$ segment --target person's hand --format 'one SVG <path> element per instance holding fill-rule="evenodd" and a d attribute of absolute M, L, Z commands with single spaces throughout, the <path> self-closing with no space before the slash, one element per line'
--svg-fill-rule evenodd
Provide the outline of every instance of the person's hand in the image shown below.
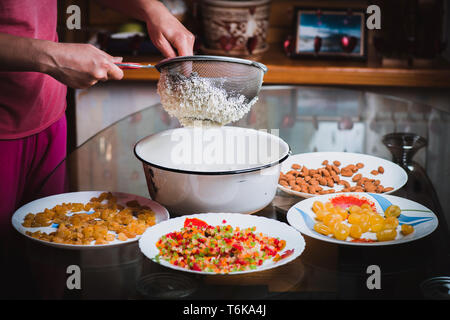
<path fill-rule="evenodd" d="M 193 34 L 185 28 L 181 22 L 176 17 L 172 15 L 164 5 L 164 4 L 158 1 L 152 1 L 151 8 L 146 19 L 147 23 L 148 33 L 153 43 L 167 59 L 177 56 L 184 56 L 193 55 L 193 49 L 195 38 Z"/>
<path fill-rule="evenodd" d="M 87 88 L 94 85 L 99 81 L 115 80 L 119 80 L 123 78 L 123 71 L 114 64 L 122 61 L 122 57 L 114 57 L 90 44 L 64 43 L 56 43 L 51 46 L 47 52 L 51 57 L 50 62 L 46 67 L 45 72 L 59 81 L 73 88 Z"/>

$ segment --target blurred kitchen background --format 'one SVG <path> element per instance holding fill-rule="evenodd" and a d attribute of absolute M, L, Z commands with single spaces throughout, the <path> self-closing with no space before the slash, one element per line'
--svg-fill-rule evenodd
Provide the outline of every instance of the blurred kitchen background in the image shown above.
<path fill-rule="evenodd" d="M 305 144 L 304 148 L 293 152 L 320 151 L 344 151 L 369 153 L 390 159 L 390 153 L 380 142 L 381 135 L 392 132 L 412 132 L 423 136 L 429 140 L 429 146 L 419 151 L 415 158 L 427 171 L 437 189 L 443 208 L 450 208 L 450 180 L 449 165 L 445 166 L 446 172 L 432 168 L 435 161 L 448 161 L 450 157 L 449 139 L 450 135 L 450 47 L 447 42 L 450 31 L 450 0 L 353 0 L 303 1 L 281 0 L 163 0 L 164 5 L 196 36 L 195 53 L 237 56 L 262 62 L 268 67 L 260 100 L 249 117 L 250 121 L 261 121 L 261 127 L 274 128 L 293 127 Z M 86 90 L 70 90 L 68 97 L 69 151 L 75 149 L 112 124 L 130 115 L 129 121 L 136 123 L 148 121 L 158 128 L 156 122 L 167 123 L 174 120 L 161 113 L 151 120 L 138 112 L 160 102 L 156 89 L 159 73 L 154 69 L 126 70 L 124 79 L 119 82 L 100 83 Z M 95 1 L 81 0 L 60 0 L 59 25 L 60 41 L 92 43 L 113 55 L 123 56 L 125 61 L 155 64 L 163 58 L 148 38 L 145 24 L 103 7 Z M 356 59 L 347 59 L 346 54 L 322 57 L 324 43 L 318 37 L 314 41 L 315 54 L 309 56 L 295 55 L 295 42 L 298 25 L 298 11 L 312 12 L 320 22 L 327 10 L 343 11 L 343 21 L 359 12 L 366 12 L 367 6 L 376 4 L 381 10 L 381 29 L 365 30 L 359 44 L 365 46 L 364 54 Z M 79 183 L 83 184 L 83 177 L 92 177 L 92 170 L 104 175 L 115 171 L 122 166 L 116 154 L 110 162 L 98 165 L 97 151 L 108 155 L 108 143 L 99 144 L 102 150 L 92 150 L 92 154 L 78 159 L 80 170 Z M 74 4 L 81 8 L 81 30 L 68 30 L 66 26 L 66 8 Z M 146 136 L 146 125 L 134 126 L 143 132 L 130 132 L 130 137 L 120 137 L 112 130 L 105 130 L 109 141 L 126 139 L 129 153 L 137 137 Z M 131 168 L 129 164 L 123 165 L 137 180 L 140 168 Z M 283 96 L 284 105 L 280 105 L 280 99 L 272 100 L 274 92 Z M 342 48 L 347 50 L 351 43 L 342 40 Z M 272 110 L 270 116 L 257 110 Z M 295 89 L 279 86 L 302 85 Z M 269 108 L 274 103 L 280 108 Z"/>

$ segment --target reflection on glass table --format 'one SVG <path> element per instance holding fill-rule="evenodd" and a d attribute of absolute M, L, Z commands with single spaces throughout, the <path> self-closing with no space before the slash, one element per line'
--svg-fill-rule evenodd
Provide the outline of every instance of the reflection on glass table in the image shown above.
<path fill-rule="evenodd" d="M 262 89 L 259 100 L 247 116 L 232 125 L 265 130 L 277 134 L 290 145 L 293 154 L 318 151 L 342 151 L 368 154 L 391 160 L 403 166 L 409 175 L 408 183 L 395 194 L 419 202 L 435 212 L 439 220 L 438 229 L 429 236 L 417 241 L 396 246 L 365 248 L 351 247 L 327 243 L 305 236 L 306 248 L 300 257 L 288 264 L 275 269 L 242 276 L 200 276 L 167 269 L 143 257 L 135 243 L 101 251 L 68 252 L 44 247 L 16 236 L 16 245 L 24 250 L 22 254 L 16 252 L 17 259 L 34 270 L 23 284 L 22 289 L 32 286 L 39 289 L 31 292 L 37 296 L 49 298 L 139 298 L 162 299 L 170 298 L 209 299 L 273 299 L 397 298 L 424 298 L 428 296 L 422 284 L 425 280 L 439 276 L 447 276 L 450 269 L 448 223 L 450 208 L 450 170 L 448 141 L 450 137 L 450 114 L 416 103 L 364 91 L 294 86 L 269 86 Z M 40 195 L 45 195 L 50 188 L 63 180 L 65 187 L 61 192 L 88 190 L 109 190 L 149 196 L 141 162 L 132 154 L 135 143 L 145 136 L 179 126 L 178 121 L 171 119 L 158 103 L 123 119 L 94 136 L 67 157 L 42 188 Z M 302 199 L 278 191 L 271 205 L 256 214 L 286 222 L 286 210 Z M 64 269 L 67 264 L 78 264 L 86 273 L 83 293 L 63 290 L 52 282 L 64 281 Z M 382 290 L 370 290 L 365 283 L 368 277 L 367 268 L 372 265 L 378 265 L 382 274 Z M 416 153 L 410 157 L 396 151 L 397 146 L 404 152 L 409 134 L 414 134 L 415 143 L 428 142 L 415 148 Z M 45 281 L 51 275 L 55 276 L 52 281 Z"/>

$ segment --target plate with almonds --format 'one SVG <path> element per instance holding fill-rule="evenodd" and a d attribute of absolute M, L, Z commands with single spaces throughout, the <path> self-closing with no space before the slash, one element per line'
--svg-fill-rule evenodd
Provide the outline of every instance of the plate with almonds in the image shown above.
<path fill-rule="evenodd" d="M 383 194 L 389 194 L 398 190 L 406 184 L 408 176 L 405 170 L 398 165 L 388 160 L 373 156 L 363 154 L 342 152 L 315 152 L 292 155 L 282 164 L 278 187 L 281 190 L 289 194 L 305 198 L 308 198 L 320 195 L 344 192 L 365 192 Z"/>

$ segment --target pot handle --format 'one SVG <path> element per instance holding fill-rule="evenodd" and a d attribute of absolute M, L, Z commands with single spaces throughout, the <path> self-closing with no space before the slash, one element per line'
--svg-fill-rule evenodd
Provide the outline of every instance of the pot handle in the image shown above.
<path fill-rule="evenodd" d="M 154 68 L 156 67 L 150 64 L 144 64 L 128 62 L 123 62 L 121 63 L 115 63 L 115 65 L 119 67 L 121 69 L 132 69 L 149 68 Z"/>

